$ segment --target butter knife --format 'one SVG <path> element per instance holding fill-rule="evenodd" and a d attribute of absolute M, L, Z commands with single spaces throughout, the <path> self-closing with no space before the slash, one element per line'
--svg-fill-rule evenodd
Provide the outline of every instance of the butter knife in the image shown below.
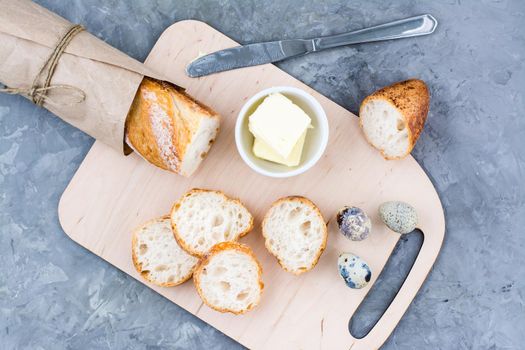
<path fill-rule="evenodd" d="M 228 70 L 245 67 L 275 62 L 309 53 L 347 45 L 427 35 L 433 33 L 437 26 L 437 20 L 429 14 L 425 14 L 347 33 L 310 39 L 284 40 L 251 44 L 218 51 L 196 59 L 189 64 L 186 69 L 187 75 L 191 77 L 197 77 Z"/>

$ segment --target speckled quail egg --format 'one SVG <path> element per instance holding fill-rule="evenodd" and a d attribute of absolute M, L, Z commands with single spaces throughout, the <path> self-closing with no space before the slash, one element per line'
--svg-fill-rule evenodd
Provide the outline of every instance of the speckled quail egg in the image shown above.
<path fill-rule="evenodd" d="M 405 234 L 411 232 L 416 228 L 418 219 L 416 210 L 410 205 L 406 203 L 398 201 L 393 201 L 389 202 L 386 202 L 380 205 L 379 210 L 379 214 L 382 221 L 392 230 L 401 234 Z"/>
<path fill-rule="evenodd" d="M 371 221 L 370 219 L 363 210 L 357 207 L 343 207 L 338 213 L 336 218 L 339 229 L 342 234 L 346 237 L 354 241 L 359 241 L 363 240 L 367 238 L 371 230 Z"/>
<path fill-rule="evenodd" d="M 364 260 L 357 256 L 351 253 L 342 253 L 338 259 L 338 267 L 339 271 L 345 282 L 348 287 L 356 289 L 360 289 L 366 286 L 370 280 L 372 275 L 371 270 L 368 265 Z"/>

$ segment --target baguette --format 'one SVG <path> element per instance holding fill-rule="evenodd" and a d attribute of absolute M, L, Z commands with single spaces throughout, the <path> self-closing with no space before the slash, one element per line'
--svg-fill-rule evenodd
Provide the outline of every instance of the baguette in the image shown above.
<path fill-rule="evenodd" d="M 235 314 L 242 314 L 254 308 L 260 301 L 264 285 L 262 279 L 262 268 L 253 252 L 248 246 L 235 242 L 222 242 L 212 247 L 208 253 L 201 259 L 195 270 L 193 279 L 198 293 L 204 303 L 213 309 L 222 312 L 229 312 Z"/>
<path fill-rule="evenodd" d="M 239 200 L 229 198 L 223 193 L 219 191 L 196 189 L 192 189 L 184 195 L 173 207 L 171 213 L 171 220 L 174 237 L 182 248 L 189 253 L 197 257 L 201 257 L 215 244 L 226 241 L 234 241 L 246 234 L 253 228 L 253 217 Z"/>
<path fill-rule="evenodd" d="M 183 91 L 168 83 L 151 79 L 146 77 L 141 83 L 126 120 L 126 143 L 146 160 L 160 168 L 186 176 L 193 174 L 207 154 L 218 133 L 220 121 L 219 115 L 207 107 L 192 98 Z"/>
<path fill-rule="evenodd" d="M 167 287 L 176 286 L 190 279 L 194 269 L 198 263 L 198 259 L 188 254 L 179 247 L 173 236 L 171 229 L 169 216 L 164 216 L 149 221 L 134 230 L 132 238 L 132 257 L 133 263 L 138 273 L 148 281 L 157 285 Z"/>
<path fill-rule="evenodd" d="M 380 151 L 385 159 L 400 159 L 406 157 L 412 150 L 423 128 L 428 114 L 430 97 L 426 84 L 420 80 L 413 79 L 396 83 L 376 91 L 362 102 L 359 113 L 360 117 L 360 125 L 368 142 L 374 147 Z"/>
<path fill-rule="evenodd" d="M 326 247 L 328 231 L 326 223 L 320 211 L 313 202 L 306 198 L 297 196 L 292 196 L 279 199 L 273 203 L 271 207 L 265 216 L 262 225 L 262 233 L 265 239 L 265 245 L 269 252 L 277 258 L 280 265 L 287 271 L 297 275 L 310 270 L 316 265 L 321 255 Z"/>

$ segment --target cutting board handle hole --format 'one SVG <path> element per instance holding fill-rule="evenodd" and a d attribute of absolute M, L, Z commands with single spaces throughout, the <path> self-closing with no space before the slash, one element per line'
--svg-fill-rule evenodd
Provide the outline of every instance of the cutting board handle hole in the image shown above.
<path fill-rule="evenodd" d="M 357 339 L 362 339 L 372 330 L 396 296 L 411 270 L 420 251 L 424 240 L 423 233 L 416 229 L 415 231 L 401 236 L 380 275 L 367 295 L 351 318 L 348 325 L 350 334 Z"/>

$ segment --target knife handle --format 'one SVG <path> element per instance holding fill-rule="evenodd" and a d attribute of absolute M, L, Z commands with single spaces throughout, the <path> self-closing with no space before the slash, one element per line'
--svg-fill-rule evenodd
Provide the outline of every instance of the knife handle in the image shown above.
<path fill-rule="evenodd" d="M 425 14 L 376 26 L 347 33 L 313 39 L 312 40 L 313 51 L 318 51 L 331 48 L 353 44 L 395 39 L 425 35 L 433 33 L 437 26 L 437 20 L 429 14 Z"/>

